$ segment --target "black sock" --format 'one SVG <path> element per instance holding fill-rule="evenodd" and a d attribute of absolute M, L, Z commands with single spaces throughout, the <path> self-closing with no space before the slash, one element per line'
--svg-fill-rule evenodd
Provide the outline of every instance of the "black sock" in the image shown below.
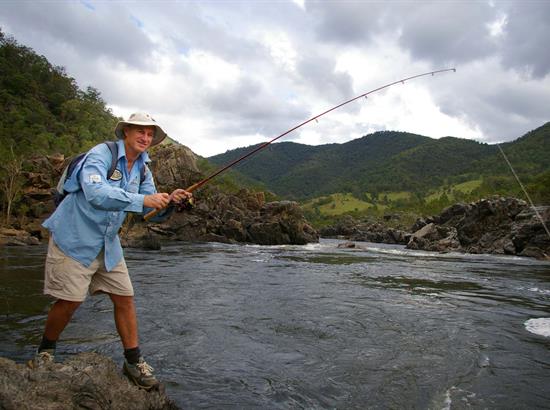
<path fill-rule="evenodd" d="M 56 348 L 56 340 L 50 340 L 43 336 L 41 343 L 38 349 L 38 352 L 41 352 L 45 350 L 55 350 Z"/>
<path fill-rule="evenodd" d="M 126 359 L 129 364 L 137 364 L 141 355 L 139 346 L 137 346 L 137 347 L 124 350 L 124 355 Z"/>

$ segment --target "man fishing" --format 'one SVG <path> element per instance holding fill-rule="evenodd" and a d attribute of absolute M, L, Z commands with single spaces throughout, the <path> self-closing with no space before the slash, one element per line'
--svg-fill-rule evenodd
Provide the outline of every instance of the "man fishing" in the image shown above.
<path fill-rule="evenodd" d="M 128 121 L 120 121 L 115 128 L 117 149 L 116 168 L 110 176 L 108 172 L 115 158 L 107 144 L 100 144 L 91 149 L 72 174 L 79 188 L 64 198 L 56 210 L 42 225 L 51 231 L 45 269 L 44 293 L 57 298 L 49 311 L 42 340 L 34 359 L 30 362 L 31 368 L 53 361 L 57 341 L 75 311 L 85 299 L 87 294 L 107 293 L 113 302 L 115 324 L 123 345 L 125 358 L 123 370 L 129 379 L 141 388 L 148 390 L 158 387 L 159 383 L 153 374 L 153 368 L 146 363 L 139 349 L 137 319 L 133 296 L 134 292 L 128 272 L 118 234 L 127 212 L 145 213 L 149 211 L 167 208 L 170 203 L 175 203 L 190 197 L 191 193 L 179 188 L 171 193 L 157 193 L 151 173 L 146 164 L 149 160 L 147 149 L 162 142 L 166 134 L 150 115 L 142 113 L 131 114 Z M 157 216 L 161 219 L 166 218 L 170 212 L 166 209 Z"/>

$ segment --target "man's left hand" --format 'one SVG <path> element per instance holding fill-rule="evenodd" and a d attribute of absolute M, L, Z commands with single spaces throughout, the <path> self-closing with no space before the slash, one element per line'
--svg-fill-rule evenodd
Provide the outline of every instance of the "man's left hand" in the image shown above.
<path fill-rule="evenodd" d="M 183 189 L 175 189 L 170 195 L 170 201 L 174 203 L 178 203 L 187 199 L 189 199 L 193 197 L 192 193 L 187 191 Z"/>

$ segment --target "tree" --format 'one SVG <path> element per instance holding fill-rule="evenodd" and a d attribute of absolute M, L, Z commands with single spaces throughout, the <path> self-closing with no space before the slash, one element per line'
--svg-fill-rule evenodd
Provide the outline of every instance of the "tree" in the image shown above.
<path fill-rule="evenodd" d="M 22 174 L 23 166 L 23 157 L 14 153 L 13 146 L 10 146 L 8 155 L 4 156 L 4 160 L 0 164 L 0 172 L 2 175 L 2 182 L 0 186 L 4 197 L 5 221 L 6 225 L 9 226 L 12 211 L 12 207 L 14 203 L 20 195 L 23 182 Z"/>

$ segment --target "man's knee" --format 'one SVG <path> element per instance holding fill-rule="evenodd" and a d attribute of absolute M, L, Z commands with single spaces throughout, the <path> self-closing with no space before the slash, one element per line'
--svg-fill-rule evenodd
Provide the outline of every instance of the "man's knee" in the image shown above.
<path fill-rule="evenodd" d="M 110 297 L 112 301 L 116 308 L 127 309 L 133 309 L 134 307 L 134 300 L 133 296 L 126 296 L 111 294 L 109 294 Z"/>
<path fill-rule="evenodd" d="M 83 302 L 77 302 L 60 299 L 59 299 L 55 302 L 55 306 L 60 309 L 61 309 L 68 314 L 72 315 L 77 309 L 81 304 Z"/>

